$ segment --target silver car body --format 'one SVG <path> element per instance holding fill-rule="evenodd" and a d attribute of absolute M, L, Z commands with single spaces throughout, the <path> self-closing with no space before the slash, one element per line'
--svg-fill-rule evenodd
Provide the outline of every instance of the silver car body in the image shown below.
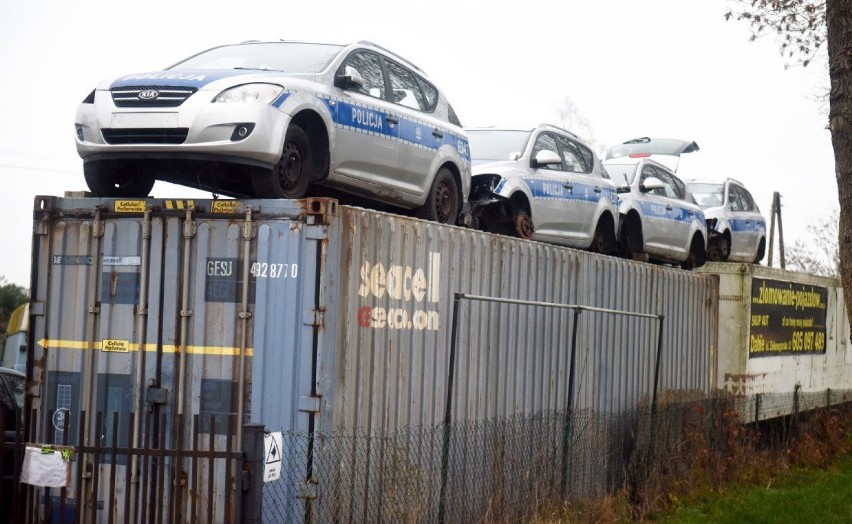
<path fill-rule="evenodd" d="M 466 129 L 470 142 L 474 167 L 472 171 L 474 189 L 471 195 L 471 209 L 481 228 L 488 230 L 500 229 L 490 222 L 511 219 L 510 207 L 523 203 L 529 207 L 533 226 L 532 239 L 584 249 L 591 248 L 599 223 L 611 238 L 612 254 L 615 252 L 617 213 L 615 185 L 603 176 L 597 155 L 582 140 L 572 133 L 554 126 L 543 124 L 532 129 L 488 128 Z M 505 147 L 489 147 L 502 139 L 509 139 Z M 543 161 L 536 163 L 536 156 L 540 154 Z"/>
<path fill-rule="evenodd" d="M 623 254 L 637 258 L 645 256 L 652 259 L 695 267 L 703 265 L 706 255 L 707 229 L 704 215 L 700 207 L 694 201 L 686 186 L 668 167 L 646 155 L 609 158 L 603 162 L 604 168 L 619 188 L 620 241 Z"/>
<path fill-rule="evenodd" d="M 743 184 L 733 179 L 729 178 L 724 180 L 691 180 L 686 182 L 696 200 L 703 209 L 708 225 L 709 239 L 708 256 L 709 260 L 757 263 L 764 257 L 766 245 L 766 222 L 751 194 Z"/>
<path fill-rule="evenodd" d="M 378 46 L 365 42 L 343 46 L 297 42 L 251 42 L 220 47 L 222 59 L 199 60 L 208 50 L 163 71 L 124 75 L 101 82 L 77 111 L 77 149 L 84 162 L 160 161 L 165 169 L 180 162 L 181 169 L 163 170 L 156 178 L 239 196 L 252 195 L 251 184 L 232 166 L 273 169 L 281 158 L 287 127 L 297 121 L 317 144 L 316 163 L 322 164 L 312 182 L 408 208 L 424 205 L 437 171 L 446 166 L 454 175 L 463 201 L 470 189 L 470 163 L 467 138 L 442 92 L 433 86 L 416 66 Z M 283 56 L 280 64 L 236 62 L 224 51 L 241 46 L 274 46 Z M 382 70 L 354 72 L 344 68 L 344 61 L 358 51 L 381 57 Z M 386 73 L 379 89 L 359 89 L 359 85 L 340 86 L 340 75 L 350 72 L 358 81 L 374 73 L 380 78 Z M 391 66 L 430 97 L 397 87 L 387 72 Z M 205 162 L 196 170 L 184 168 L 194 161 Z M 228 166 L 224 171 L 213 169 L 220 164 Z M 417 109 L 418 101 L 428 109 Z"/>

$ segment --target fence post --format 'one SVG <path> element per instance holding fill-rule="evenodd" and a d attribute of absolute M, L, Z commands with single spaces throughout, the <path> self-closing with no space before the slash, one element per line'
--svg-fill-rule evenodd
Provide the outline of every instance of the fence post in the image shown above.
<path fill-rule="evenodd" d="M 449 356 L 446 399 L 442 451 L 441 474 L 441 482 L 438 515 L 438 522 L 442 523 L 445 522 L 446 503 L 446 493 L 448 478 L 449 457 L 450 449 L 452 414 L 452 398 L 455 368 L 455 362 L 457 337 L 459 306 L 460 301 L 464 298 L 464 294 L 460 293 L 455 293 L 453 303 L 451 333 L 451 340 Z"/>
<path fill-rule="evenodd" d="M 244 424 L 242 430 L 242 440 L 244 461 L 241 475 L 241 522 L 248 523 L 260 523 L 262 519 L 262 501 L 264 454 L 264 441 L 265 427 L 261 424 Z"/>
<path fill-rule="evenodd" d="M 757 423 L 760 421 L 760 413 L 762 394 L 758 392 L 755 396 L 755 417 L 754 422 Z"/>
<path fill-rule="evenodd" d="M 657 396 L 659 385 L 659 379 L 663 346 L 663 329 L 664 315 L 659 315 L 657 348 L 655 361 L 653 389 L 650 415 L 651 419 L 650 438 L 648 454 L 648 464 L 654 464 L 655 445 L 657 416 L 657 407 L 658 401 Z M 648 476 L 650 479 L 650 468 L 649 466 Z"/>
<path fill-rule="evenodd" d="M 569 473 L 569 466 L 570 444 L 573 420 L 575 368 L 576 358 L 576 343 L 580 310 L 578 307 L 573 310 L 573 322 L 570 352 L 569 375 L 567 389 L 566 413 L 563 431 L 563 466 L 561 482 L 561 492 L 563 500 L 567 498 L 567 485 Z"/>

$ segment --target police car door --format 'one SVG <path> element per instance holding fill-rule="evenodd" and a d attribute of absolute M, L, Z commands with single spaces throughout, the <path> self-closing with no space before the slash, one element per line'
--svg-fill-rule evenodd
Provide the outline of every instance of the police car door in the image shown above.
<path fill-rule="evenodd" d="M 335 143 L 331 149 L 334 171 L 346 176 L 389 187 L 395 186 L 398 169 L 399 125 L 396 106 L 387 99 L 387 85 L 380 55 L 366 50 L 355 50 L 345 59 L 338 70 L 338 75 L 342 74 L 347 66 L 358 72 L 363 80 L 363 87 L 352 84 L 335 89 L 340 99 L 337 103 Z"/>
<path fill-rule="evenodd" d="M 758 245 L 762 232 L 765 231 L 765 221 L 748 193 L 742 188 L 733 183 L 729 185 L 729 203 L 731 215 L 731 239 L 730 256 L 747 260 L 753 260 L 757 253 Z"/>
<path fill-rule="evenodd" d="M 559 143 L 567 172 L 566 177 L 570 187 L 568 191 L 571 197 L 566 203 L 569 209 L 565 216 L 571 221 L 566 226 L 568 235 L 575 239 L 582 240 L 584 244 L 590 240 L 596 226 L 595 219 L 597 208 L 603 192 L 603 179 L 599 176 L 592 175 L 594 168 L 594 155 L 591 150 L 571 139 L 561 135 L 556 135 Z"/>
<path fill-rule="evenodd" d="M 575 212 L 572 205 L 572 184 L 564 166 L 564 161 L 560 154 L 555 135 L 548 132 L 542 132 L 536 137 L 531 154 L 530 171 L 531 176 L 525 180 L 533 197 L 531 205 L 531 210 L 536 236 L 550 237 L 554 240 L 567 235 L 570 224 L 579 221 L 571 215 Z M 557 163 L 545 163 L 538 161 L 548 156 L 553 157 L 550 153 L 555 154 L 561 161 Z"/>
<path fill-rule="evenodd" d="M 665 185 L 666 194 L 670 201 L 667 207 L 669 211 L 672 237 L 670 242 L 677 252 L 685 256 L 690 248 L 692 238 L 690 234 L 692 225 L 697 213 L 700 209 L 698 205 L 693 203 L 684 183 L 680 179 L 668 172 L 658 169 L 658 175 Z"/>
<path fill-rule="evenodd" d="M 391 60 L 385 59 L 386 66 L 391 87 L 391 99 L 396 105 L 395 110 L 399 117 L 399 150 L 397 180 L 400 190 L 420 194 L 430 191 L 433 172 L 432 162 L 436 155 L 436 151 L 443 142 L 445 130 L 440 129 L 441 122 L 426 111 L 434 110 L 438 96 L 437 90 L 433 88 L 427 92 L 423 90 L 416 74 Z M 424 87 L 432 87 L 423 81 Z"/>
<path fill-rule="evenodd" d="M 666 182 L 660 176 L 665 174 L 655 166 L 646 164 L 642 166 L 639 184 L 641 195 L 639 201 L 643 217 L 642 230 L 645 249 L 649 254 L 662 253 L 668 255 L 672 253 L 673 240 L 675 236 L 671 212 L 673 208 L 671 200 L 667 195 L 668 188 L 650 189 L 644 189 L 644 183 L 651 178 L 661 181 L 665 186 Z"/>

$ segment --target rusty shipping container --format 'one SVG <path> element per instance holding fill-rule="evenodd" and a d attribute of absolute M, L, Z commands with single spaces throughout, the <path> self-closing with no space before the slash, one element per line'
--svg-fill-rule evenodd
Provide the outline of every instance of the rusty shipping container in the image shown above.
<path fill-rule="evenodd" d="M 790 414 L 795 410 L 824 406 L 832 401 L 831 390 L 848 393 L 852 381 L 852 349 L 850 345 L 850 330 L 841 281 L 837 279 L 755 265 L 714 263 L 701 268 L 700 272 L 717 275 L 720 280 L 719 328 L 719 355 L 716 387 L 740 396 L 743 406 L 739 412 L 747 420 L 772 418 Z"/>
<path fill-rule="evenodd" d="M 434 428 L 446 421 L 485 421 L 572 409 L 614 413 L 646 403 L 659 390 L 707 392 L 716 385 L 718 278 L 345 206 L 328 199 L 284 200 L 128 200 L 38 197 L 35 204 L 27 398 L 29 441 L 44 444 L 67 444 L 84 451 L 71 465 L 71 486 L 64 490 L 36 490 L 28 499 L 28 513 L 43 516 L 69 511 L 99 522 L 148 519 L 229 521 L 237 518 L 243 424 L 259 423 L 268 430 L 307 434 L 391 435 L 407 428 Z M 281 479 L 264 487 L 264 520 L 275 505 L 287 519 L 358 520 L 366 514 L 353 505 L 337 509 L 333 517 L 321 516 L 309 503 L 333 478 L 313 467 L 330 448 L 313 439 L 305 449 L 289 449 Z M 268 498 L 278 483 L 285 497 Z"/>

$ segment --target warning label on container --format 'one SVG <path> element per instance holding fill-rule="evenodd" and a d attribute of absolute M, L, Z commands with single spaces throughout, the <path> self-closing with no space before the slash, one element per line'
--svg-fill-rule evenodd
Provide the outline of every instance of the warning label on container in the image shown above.
<path fill-rule="evenodd" d="M 101 345 L 101 351 L 105 352 L 109 352 L 128 353 L 130 350 L 130 340 L 103 339 Z"/>
<path fill-rule="evenodd" d="M 216 200 L 212 202 L 211 211 L 213 213 L 219 213 L 223 214 L 240 213 L 242 210 L 242 202 L 237 200 Z"/>
<path fill-rule="evenodd" d="M 749 350 L 749 357 L 759 357 L 798 354 L 817 354 L 826 352 L 826 318 L 828 291 L 825 287 L 765 279 L 753 278 L 752 285 Z"/>
<path fill-rule="evenodd" d="M 146 200 L 116 200 L 114 203 L 114 212 L 119 213 L 144 213 L 146 209 Z"/>
<path fill-rule="evenodd" d="M 282 436 L 282 432 L 274 432 L 265 434 L 264 439 L 264 461 L 263 482 L 277 481 L 280 477 L 282 460 L 281 455 L 282 445 L 283 441 Z"/>

